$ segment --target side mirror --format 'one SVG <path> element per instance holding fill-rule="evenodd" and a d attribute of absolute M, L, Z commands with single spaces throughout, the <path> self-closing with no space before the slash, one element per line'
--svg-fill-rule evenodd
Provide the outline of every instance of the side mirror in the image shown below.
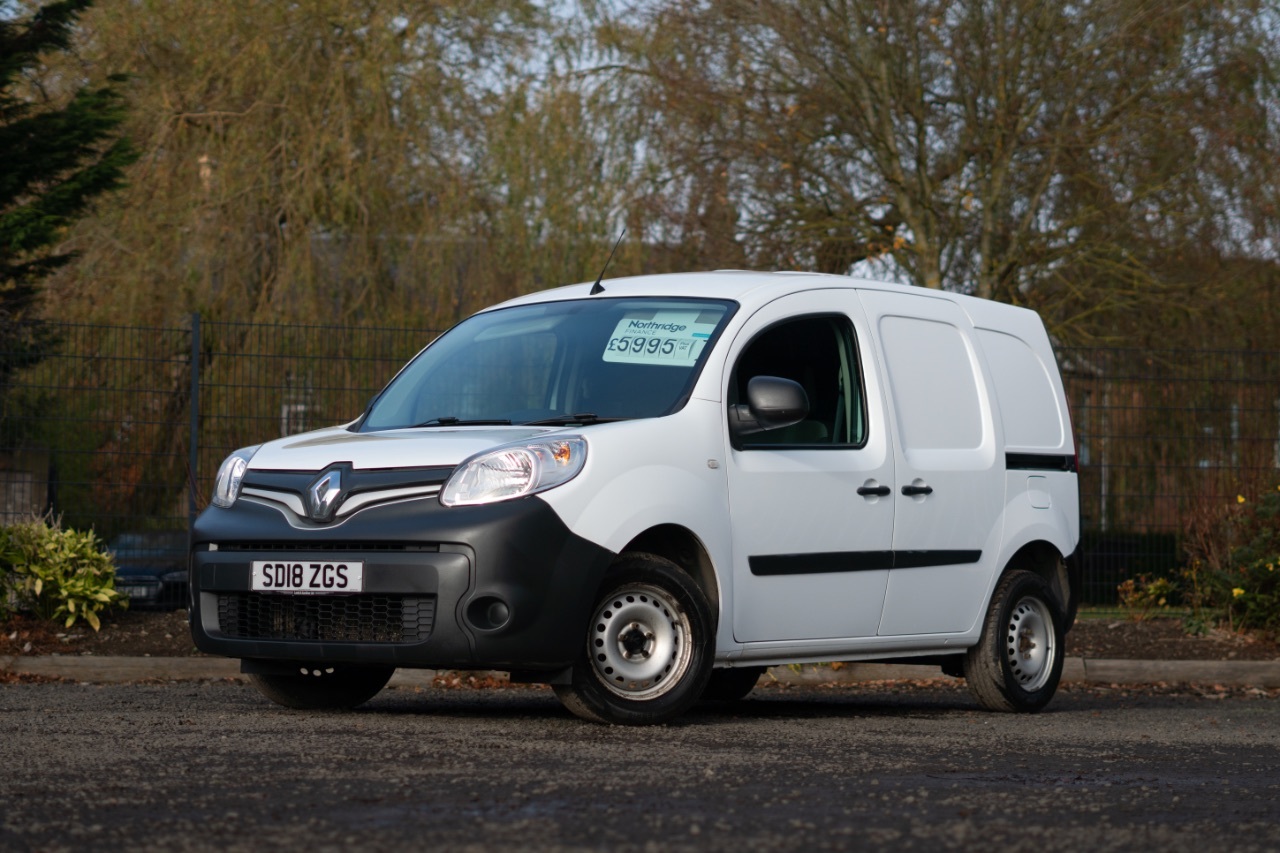
<path fill-rule="evenodd" d="M 750 379 L 747 386 L 747 403 L 732 405 L 730 415 L 730 427 L 735 436 L 744 436 L 793 425 L 804 420 L 809 415 L 809 404 L 806 393 L 801 385 L 793 380 L 770 376 L 757 376 Z"/>

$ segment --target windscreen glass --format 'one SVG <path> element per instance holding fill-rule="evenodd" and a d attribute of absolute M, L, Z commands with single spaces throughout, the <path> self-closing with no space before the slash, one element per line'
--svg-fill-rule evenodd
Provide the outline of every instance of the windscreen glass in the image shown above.
<path fill-rule="evenodd" d="M 643 298 L 597 298 L 520 306 L 479 314 L 459 324 L 428 347 L 394 379 L 379 397 L 360 426 L 361 431 L 474 423 L 552 423 L 656 417 L 671 413 L 684 405 L 711 347 L 737 304 L 728 301 Z"/>

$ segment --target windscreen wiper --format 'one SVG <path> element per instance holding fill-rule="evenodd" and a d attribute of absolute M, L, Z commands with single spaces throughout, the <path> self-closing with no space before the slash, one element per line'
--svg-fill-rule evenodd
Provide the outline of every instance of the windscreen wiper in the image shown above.
<path fill-rule="evenodd" d="M 415 428 L 434 426 L 470 426 L 511 425 L 511 421 L 507 419 L 462 419 L 450 416 L 445 416 L 430 419 L 415 425 Z"/>
<path fill-rule="evenodd" d="M 531 426 L 552 426 L 585 425 L 621 421 L 630 419 L 621 417 L 600 417 L 593 413 L 579 413 L 571 415 L 564 415 L 525 422 L 524 425 Z"/>

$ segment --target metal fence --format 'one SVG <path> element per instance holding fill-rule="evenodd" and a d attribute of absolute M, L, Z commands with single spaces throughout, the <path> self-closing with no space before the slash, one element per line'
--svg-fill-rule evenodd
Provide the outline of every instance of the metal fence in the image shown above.
<path fill-rule="evenodd" d="M 31 366 L 12 369 L 0 399 L 0 523 L 52 507 L 69 526 L 94 528 L 107 540 L 125 532 L 183 529 L 208 500 L 218 463 L 237 447 L 354 418 L 403 363 L 437 334 L 436 330 L 213 323 L 193 317 L 180 329 L 51 324 L 51 345 Z M 1079 442 L 1087 602 L 1114 605 L 1117 583 L 1142 572 L 1166 572 L 1183 563 L 1185 539 L 1198 523 L 1237 498 L 1280 485 L 1280 352 L 1061 348 L 1058 353 Z M 0 352 L 0 366 L 11 362 L 11 354 Z"/>
<path fill-rule="evenodd" d="M 203 322 L 194 315 L 182 329 L 51 324 L 53 346 L 30 367 L 13 372 L 0 398 L 0 523 L 51 508 L 70 526 L 95 529 L 107 540 L 127 531 L 183 529 L 207 502 L 218 465 L 230 450 L 276 436 L 292 434 L 354 418 L 403 363 L 437 334 L 429 330 L 327 327 Z"/>
<path fill-rule="evenodd" d="M 1209 529 L 1240 496 L 1248 499 L 1280 485 L 1280 351 L 1174 349 L 1060 348 L 1057 354 L 1069 397 L 1078 444 L 1088 599 L 1099 604 L 1114 601 L 1116 584 L 1143 573 L 1167 572 L 1184 564 L 1189 540 L 1222 534 Z"/>
<path fill-rule="evenodd" d="M 189 329 L 147 328 L 51 324 L 50 349 L 32 356 L 35 366 L 11 372 L 0 401 L 0 521 L 11 521 L 33 510 L 51 509 L 63 513 L 68 524 L 79 527 L 92 526 L 109 535 L 125 527 L 166 528 L 185 523 L 186 515 L 177 502 L 186 485 L 185 454 L 188 440 L 191 338 Z"/>

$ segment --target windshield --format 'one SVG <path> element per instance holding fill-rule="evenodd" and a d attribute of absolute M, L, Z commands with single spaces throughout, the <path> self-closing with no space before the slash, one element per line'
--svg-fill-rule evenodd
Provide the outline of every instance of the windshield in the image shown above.
<path fill-rule="evenodd" d="M 519 306 L 483 313 L 469 318 L 440 337 L 404 368 L 374 403 L 360 427 L 361 432 L 419 426 L 466 424 L 577 423 L 662 416 L 683 407 L 711 347 L 737 304 L 730 301 L 658 298 L 596 298 Z"/>

